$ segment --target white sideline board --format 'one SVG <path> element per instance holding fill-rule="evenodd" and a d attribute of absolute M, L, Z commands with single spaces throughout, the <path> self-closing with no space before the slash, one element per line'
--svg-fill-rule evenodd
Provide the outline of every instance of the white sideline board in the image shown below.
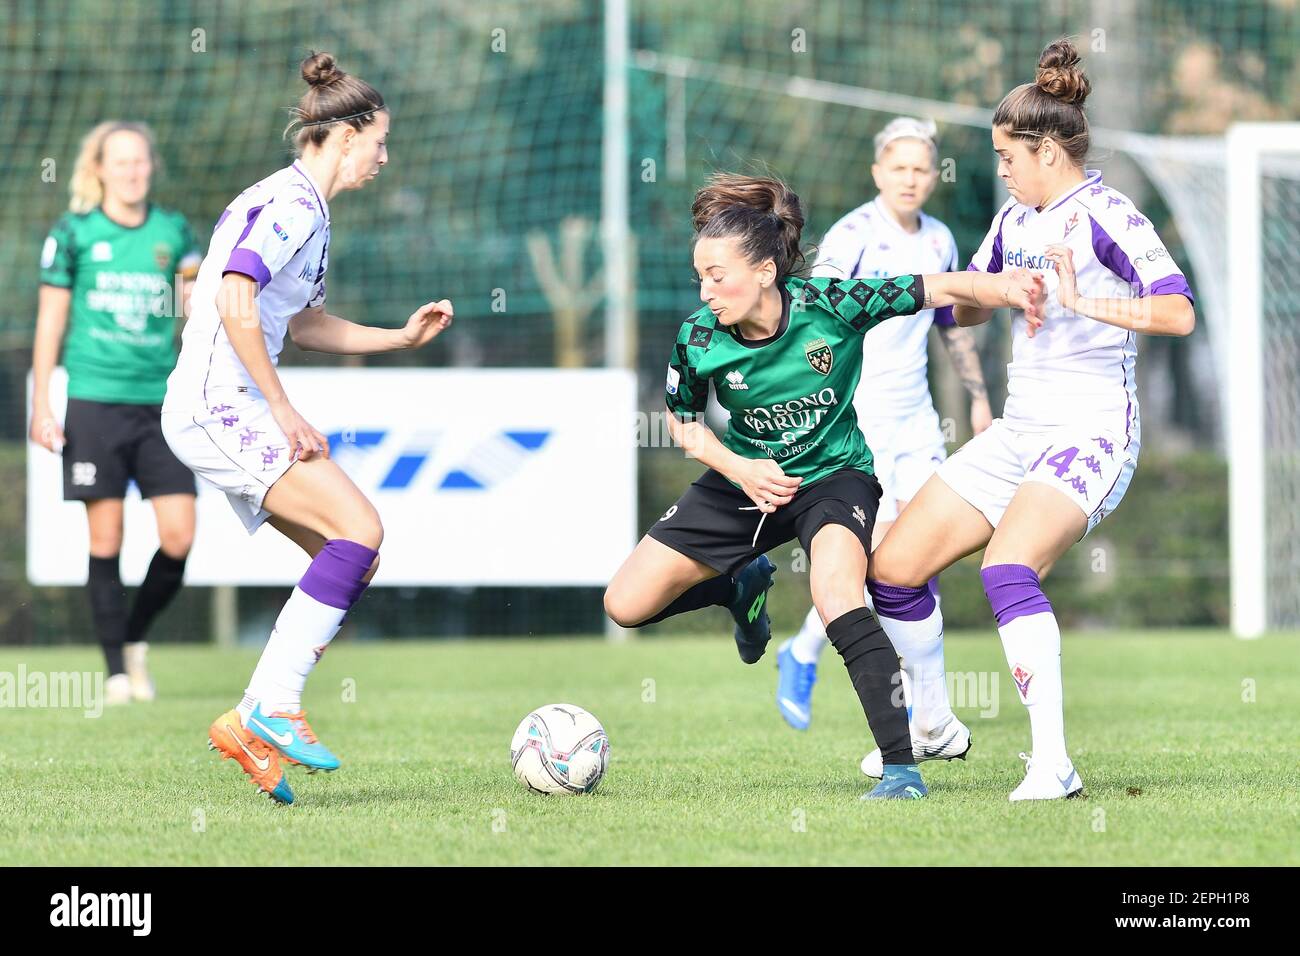
<path fill-rule="evenodd" d="M 624 369 L 285 369 L 279 373 L 293 405 L 317 430 L 332 437 L 332 456 L 376 506 L 386 529 L 375 586 L 605 585 L 636 543 L 636 374 Z M 249 536 L 219 490 L 199 479 L 196 540 L 185 573 L 190 585 L 293 585 L 308 565 L 307 556 L 268 525 Z M 61 457 L 29 442 L 27 466 L 27 573 L 34 585 L 79 585 L 87 580 L 88 536 L 84 505 L 63 501 Z M 159 544 L 152 509 L 132 484 L 126 495 L 122 571 L 124 583 L 138 584 Z M 51 404 L 61 422 L 66 408 L 66 375 L 60 367 L 51 381 Z"/>

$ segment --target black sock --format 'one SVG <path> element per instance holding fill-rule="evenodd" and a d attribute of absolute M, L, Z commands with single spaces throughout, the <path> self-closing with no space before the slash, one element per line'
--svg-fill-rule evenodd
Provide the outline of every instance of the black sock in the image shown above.
<path fill-rule="evenodd" d="M 658 614 L 632 626 L 640 627 L 659 622 L 669 617 L 689 611 L 711 606 L 726 606 L 731 602 L 734 586 L 734 580 L 726 575 L 720 575 L 693 586 L 677 598 Z"/>
<path fill-rule="evenodd" d="M 135 642 L 143 640 L 147 629 L 154 619 L 171 601 L 181 587 L 186 563 L 186 558 L 173 559 L 160 549 L 155 554 L 135 598 L 125 629 L 125 642 Z"/>
<path fill-rule="evenodd" d="M 864 607 L 849 612 L 830 622 L 827 627 L 827 636 L 844 661 L 854 688 L 857 692 L 874 738 L 881 751 L 884 765 L 914 763 L 905 701 L 903 696 L 898 656 L 878 622 L 869 609 Z"/>
<path fill-rule="evenodd" d="M 123 651 L 126 623 L 126 597 L 120 579 L 118 554 L 111 557 L 96 557 L 92 555 L 89 559 L 88 587 L 96 634 L 105 656 L 109 676 L 125 672 Z"/>

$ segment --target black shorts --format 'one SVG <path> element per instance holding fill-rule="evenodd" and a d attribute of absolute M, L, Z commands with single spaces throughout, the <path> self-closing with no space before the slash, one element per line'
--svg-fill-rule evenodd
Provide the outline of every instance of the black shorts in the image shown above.
<path fill-rule="evenodd" d="M 797 491 L 790 503 L 779 507 L 774 513 L 763 515 L 745 493 L 712 468 L 699 478 L 646 534 L 659 542 L 724 574 L 733 575 L 759 555 L 797 538 L 808 555 L 814 535 L 827 524 L 841 525 L 853 531 L 862 543 L 865 552 L 870 553 L 872 532 L 883 489 L 874 476 L 855 469 L 839 470 Z"/>
<path fill-rule="evenodd" d="M 135 481 L 143 498 L 172 494 L 196 494 L 195 476 L 173 454 L 161 433 L 161 406 L 123 403 L 109 403 L 69 398 L 64 426 L 65 444 L 62 453 L 65 500 L 119 499 L 124 497 L 130 480 Z"/>

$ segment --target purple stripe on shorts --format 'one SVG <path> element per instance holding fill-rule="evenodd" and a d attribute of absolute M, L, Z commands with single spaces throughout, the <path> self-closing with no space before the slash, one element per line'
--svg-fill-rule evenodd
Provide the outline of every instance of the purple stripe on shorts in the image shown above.
<path fill-rule="evenodd" d="M 928 586 L 917 588 L 894 586 L 881 583 L 868 579 L 867 586 L 878 615 L 897 620 L 914 621 L 923 621 L 930 617 L 936 606 L 934 596 Z"/>
<path fill-rule="evenodd" d="M 1025 565 L 1008 564 L 987 567 L 980 572 L 986 594 L 999 626 L 1003 626 L 1019 617 L 1041 613 L 1053 613 L 1052 606 L 1041 589 L 1039 576 Z"/>
<path fill-rule="evenodd" d="M 303 592 L 323 604 L 343 610 L 351 609 L 367 585 L 363 579 L 377 556 L 377 551 L 353 541 L 342 539 L 332 539 L 327 541 L 310 565 L 298 585 Z"/>

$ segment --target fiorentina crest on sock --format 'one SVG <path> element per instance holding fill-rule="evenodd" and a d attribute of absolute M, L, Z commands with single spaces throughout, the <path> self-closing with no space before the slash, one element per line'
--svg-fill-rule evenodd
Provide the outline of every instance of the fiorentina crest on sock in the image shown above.
<path fill-rule="evenodd" d="M 314 662 L 318 664 L 328 647 L 328 644 L 324 644 L 313 648 Z"/>
<path fill-rule="evenodd" d="M 1027 699 L 1029 685 L 1034 673 L 1020 664 L 1016 664 L 1012 670 L 1013 681 L 1014 680 L 1023 699 Z"/>

